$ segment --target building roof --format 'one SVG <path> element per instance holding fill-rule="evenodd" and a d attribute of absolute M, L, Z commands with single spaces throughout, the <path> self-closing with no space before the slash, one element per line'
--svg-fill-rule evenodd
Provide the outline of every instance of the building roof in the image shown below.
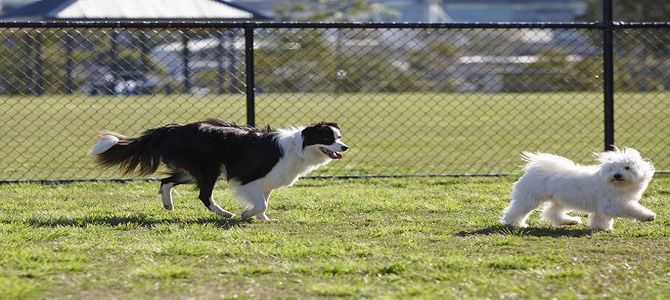
<path fill-rule="evenodd" d="M 35 20 L 224 20 L 229 21 L 239 20 L 268 19 L 264 15 L 235 4 L 222 0 L 42 0 L 15 10 L 2 17 L 6 20 L 24 21 Z"/>

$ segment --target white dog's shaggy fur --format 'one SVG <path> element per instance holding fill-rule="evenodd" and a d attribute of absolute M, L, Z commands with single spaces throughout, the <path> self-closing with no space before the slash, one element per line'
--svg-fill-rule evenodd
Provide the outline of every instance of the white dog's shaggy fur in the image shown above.
<path fill-rule="evenodd" d="M 544 204 L 542 217 L 557 226 L 564 225 L 574 225 L 580 223 L 580 218 L 568 215 L 569 211 L 576 210 L 590 213 L 590 228 L 602 230 L 612 230 L 614 219 L 618 217 L 633 219 L 640 221 L 654 221 L 656 214 L 638 203 L 655 171 L 651 161 L 642 158 L 639 152 L 630 148 L 617 149 L 595 154 L 600 164 L 587 166 L 579 165 L 566 158 L 552 154 L 523 152 L 523 159 L 527 162 L 522 177 L 513 185 L 511 203 L 504 210 L 501 224 L 527 228 L 526 220 L 530 212 Z"/>

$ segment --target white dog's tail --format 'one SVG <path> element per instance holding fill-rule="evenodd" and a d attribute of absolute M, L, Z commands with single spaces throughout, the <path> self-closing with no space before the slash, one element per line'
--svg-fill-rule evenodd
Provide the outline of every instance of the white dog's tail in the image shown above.
<path fill-rule="evenodd" d="M 574 162 L 564 157 L 552 154 L 545 153 L 522 152 L 522 159 L 527 162 L 527 163 L 523 170 L 527 171 L 533 169 L 538 169 L 542 171 L 553 171 L 558 170 L 569 169 L 577 165 Z"/>

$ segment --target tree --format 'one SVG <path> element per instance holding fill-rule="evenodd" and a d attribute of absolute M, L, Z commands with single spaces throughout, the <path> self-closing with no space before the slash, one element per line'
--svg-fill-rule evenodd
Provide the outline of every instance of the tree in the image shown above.
<path fill-rule="evenodd" d="M 670 21 L 670 1 L 644 0 L 618 0 L 613 3 L 613 21 L 638 22 L 665 22 Z M 620 32 L 615 32 L 615 46 L 622 47 L 629 52 L 634 50 L 638 54 L 650 54 L 659 57 L 667 56 L 670 52 L 670 35 L 657 29 L 633 29 L 625 31 L 625 35 L 616 35 Z M 589 0 L 587 3 L 587 8 L 584 14 L 577 19 L 581 21 L 595 21 L 602 20 L 602 4 L 603 0 Z"/>
<path fill-rule="evenodd" d="M 613 2 L 613 18 L 615 21 L 638 22 L 665 22 L 670 21 L 670 2 L 666 1 L 650 0 L 617 0 Z M 597 21 L 602 20 L 602 6 L 603 0 L 589 0 L 584 14 L 577 19 L 581 21 Z"/>
<path fill-rule="evenodd" d="M 643 28 L 639 29 L 614 30 L 615 64 L 617 70 L 615 76 L 616 89 L 635 90 L 650 90 L 670 88 L 670 81 L 660 79 L 658 74 L 664 74 L 670 62 L 668 58 L 670 54 L 670 36 L 665 29 Z M 670 2 L 654 0 L 617 0 L 612 3 L 613 21 L 638 22 L 665 22 L 670 21 Z M 584 14 L 577 19 L 581 21 L 595 21 L 602 20 L 602 0 L 589 0 Z M 601 43 L 600 37 L 594 37 L 594 41 Z"/>

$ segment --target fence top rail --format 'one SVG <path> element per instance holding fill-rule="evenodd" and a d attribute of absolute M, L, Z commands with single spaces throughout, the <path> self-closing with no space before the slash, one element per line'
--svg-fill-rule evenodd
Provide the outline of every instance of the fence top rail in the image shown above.
<path fill-rule="evenodd" d="M 613 22 L 613 26 L 616 28 L 670 28 L 670 22 L 627 22 L 615 21 L 617 22 Z"/>
<path fill-rule="evenodd" d="M 12 21 L 0 20 L 0 28 L 139 28 L 242 28 L 261 29 L 284 28 L 307 28 L 312 29 L 353 28 L 362 29 L 371 28 L 386 29 L 512 29 L 516 28 L 523 29 L 601 29 L 610 28 L 614 29 L 623 28 L 670 28 L 670 22 L 626 22 L 616 21 L 609 24 L 602 22 L 507 22 L 485 23 L 373 23 L 351 22 L 256 22 L 202 21 L 142 21 L 120 20 L 86 20 L 36 21 Z"/>
<path fill-rule="evenodd" d="M 343 22 L 332 23 L 328 22 L 238 22 L 216 21 L 142 21 L 120 20 L 86 20 L 36 21 L 0 21 L 0 28 L 139 28 L 239 28 L 262 29 L 285 28 L 307 28 L 314 29 L 318 28 L 329 29 L 335 28 L 382 29 L 500 29 L 512 29 L 517 28 L 524 29 L 595 29 L 607 27 L 607 25 L 599 22 L 541 22 L 533 23 L 529 22 L 491 23 L 377 23 Z M 661 27 L 670 26 L 670 23 L 634 23 L 652 27 Z M 631 23 L 626 23 L 629 27 Z"/>

